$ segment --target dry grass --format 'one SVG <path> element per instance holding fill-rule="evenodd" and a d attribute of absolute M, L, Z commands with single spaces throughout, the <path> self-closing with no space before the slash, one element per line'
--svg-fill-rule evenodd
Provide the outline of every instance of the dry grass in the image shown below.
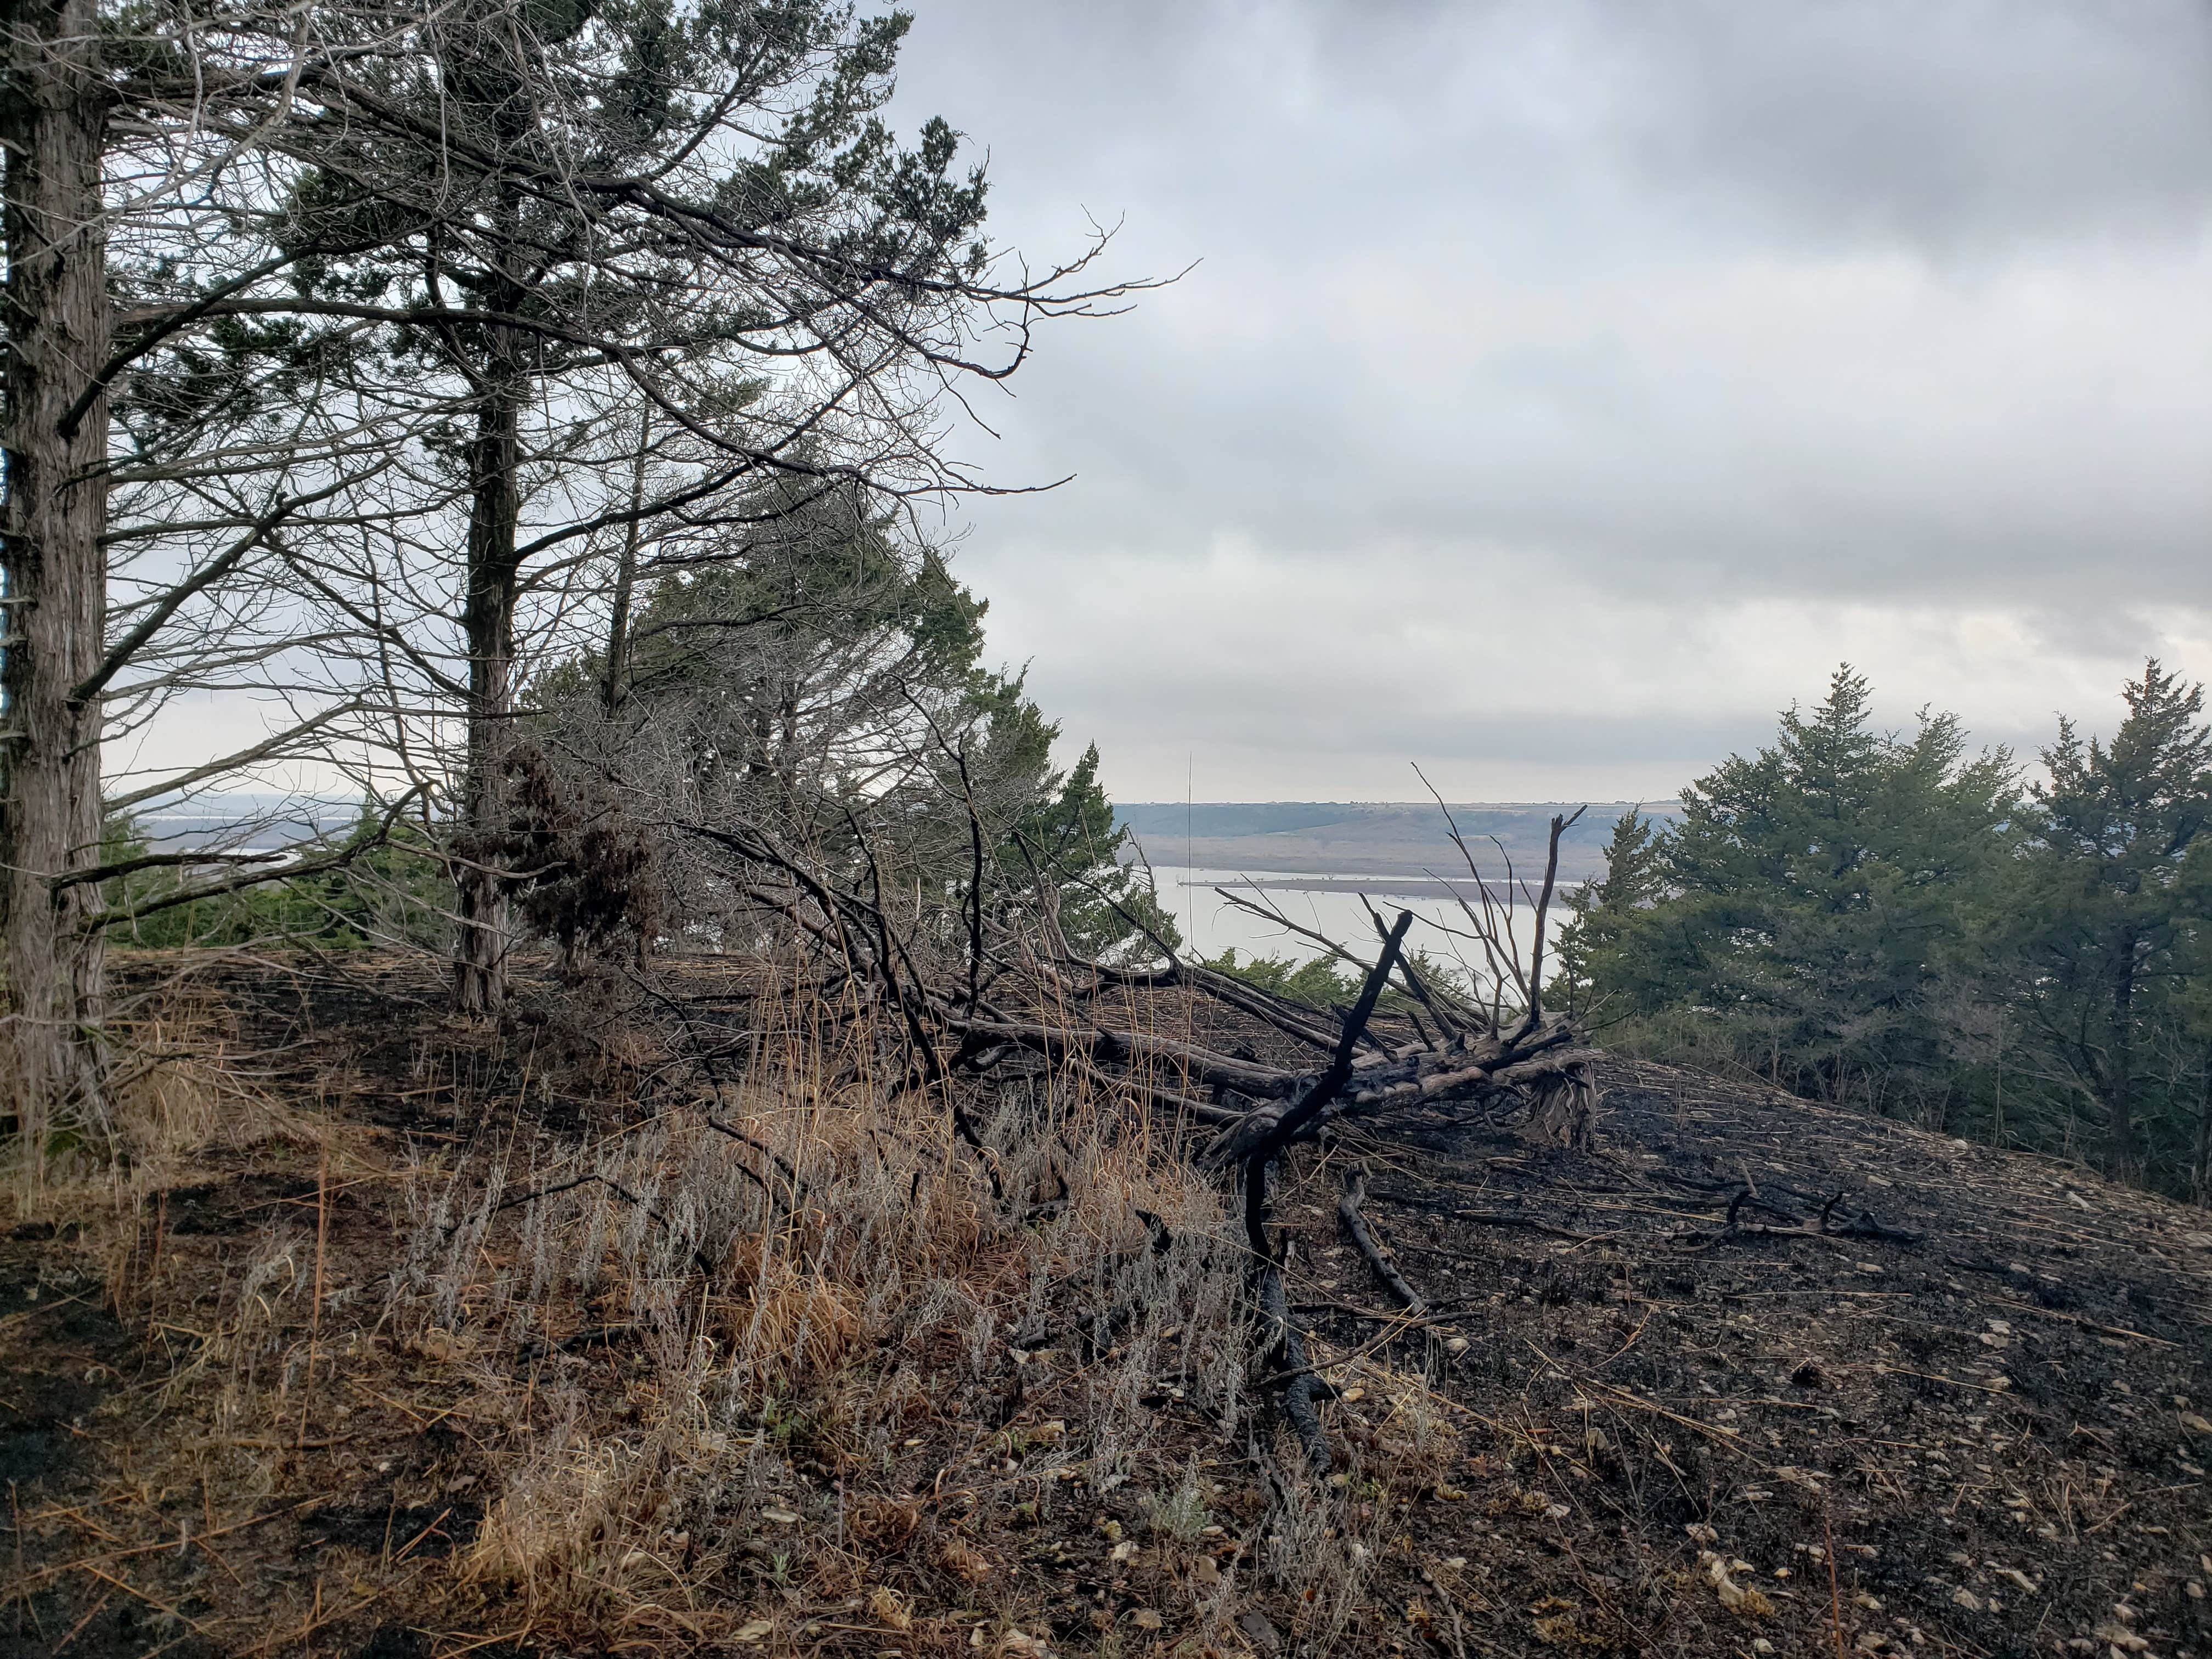
<path fill-rule="evenodd" d="M 66 1136 L 49 1137 L 42 1145 L 27 1133 L 0 1139 L 0 1182 L 14 1194 L 19 1222 L 60 1216 L 81 1220 L 110 1211 L 134 1212 L 156 1201 L 162 1191 L 190 1183 L 211 1157 L 245 1153 L 271 1143 L 316 1146 L 325 1129 L 315 1101 L 285 1101 L 240 1047 L 234 1017 L 210 991 L 179 987 L 156 999 L 139 1002 L 108 1031 L 115 1061 L 95 1111 Z"/>
<path fill-rule="evenodd" d="M 1431 1304 L 1419 1320 L 1389 1306 L 1338 1232 L 1334 1156 L 1303 1156 L 1278 1191 L 1290 1286 L 1321 1371 L 1344 1393 L 1325 1414 L 1338 1473 L 1316 1482 L 1276 1437 L 1242 1303 L 1243 1264 L 1225 1193 L 1189 1174 L 1170 1128 L 1052 1073 L 969 1095 L 998 1181 L 951 1132 L 942 1098 L 886 1087 L 864 1034 L 841 1046 L 800 998 L 746 1006 L 742 1069 L 694 1094 L 642 1023 L 585 1024 L 574 999 L 501 1031 L 447 1020 L 395 969 L 395 994 L 302 1005 L 260 981 L 163 1019 L 171 1066 L 131 1082 L 131 1156 L 52 1183 L 46 1221 L 0 1236 L 0 1395 L 11 1454 L 47 1460 L 18 1481 L 0 1637 L 88 1659 L 133 1659 L 188 1638 L 204 1650 L 441 1659 L 513 1651 L 1146 1655 L 1732 1650 L 1971 1652 L 2101 1643 L 2124 1601 L 2154 1653 L 2212 1652 L 2200 1579 L 2212 1577 L 2202 1498 L 2207 1251 L 2202 1217 L 2033 1162 L 1676 1073 L 1613 1067 L 1605 1149 L 1530 1149 L 1505 1125 L 1413 1126 L 1388 1145 L 1346 1146 L 1378 1169 L 1370 1211 Z M 1924 1243 L 1754 1237 L 1701 1244 L 1750 1170 L 1772 1201 L 1816 1206 L 1845 1183 Z"/>
<path fill-rule="evenodd" d="M 701 1605 L 691 1587 L 738 1574 L 769 1589 L 861 1588 L 889 1558 L 901 1596 L 981 1593 L 1004 1578 L 940 1499 L 947 1479 L 1023 1491 L 1034 1508 L 1075 1490 L 1151 1478 L 1158 1414 L 1139 1402 L 1167 1389 L 1218 1420 L 1237 1420 L 1245 1385 L 1237 1262 L 1224 1203 L 1114 1104 L 1039 1085 L 1008 1093 L 988 1131 L 1004 1202 L 933 1099 L 832 1077 L 860 1069 L 811 1043 L 779 1053 L 719 1103 L 713 1127 L 703 1111 L 664 1114 L 557 1156 L 521 1134 L 406 1186 L 416 1203 L 404 1263 L 393 1278 L 386 1327 L 406 1344 L 452 1354 L 470 1366 L 473 1417 L 514 1422 L 496 1460 L 499 1487 L 461 1573 L 478 1595 L 515 1600 L 537 1627 L 573 1641 L 678 1626 L 705 1639 L 738 1615 Z M 604 1389 L 595 1352 L 627 1357 L 619 1401 Z M 1158 1217 L 1173 1242 L 1160 1250 L 1140 1211 Z M 518 1376 L 516 1354 L 544 1361 Z"/>
<path fill-rule="evenodd" d="M 210 1002 L 162 1016 L 164 1060 L 118 1096 L 130 1155 L 46 1187 L 49 1213 L 100 1218 L 69 1247 L 110 1263 L 103 1298 L 118 1322 L 100 1357 L 118 1375 L 65 1449 L 81 1469 L 18 1529 L 33 1552 L 19 1610 L 89 1622 L 73 1654 L 143 1650 L 99 1569 L 173 1609 L 154 1624 L 239 1651 L 353 1650 L 379 1629 L 456 1657 L 494 1637 L 561 1649 L 935 1653 L 1263 1651 L 1247 1620 L 1263 1604 L 1290 1651 L 1338 1647 L 1369 1593 L 1394 1504 L 1439 1479 L 1458 1447 L 1418 1380 L 1356 1355 L 1331 1368 L 1377 1423 L 1334 1484 L 1313 1483 L 1277 1450 L 1252 1370 L 1241 1238 L 1225 1193 L 1191 1172 L 1174 1132 L 1079 1079 L 1047 1073 L 972 1096 L 990 1166 L 953 1135 L 942 1097 L 886 1086 L 865 1025 L 831 1042 L 799 997 L 772 1005 L 747 1066 L 711 1097 L 642 1095 L 667 1058 L 634 1031 L 586 1033 L 563 1061 L 546 1029 L 505 1036 L 434 1019 L 398 1034 L 366 1024 L 248 1047 Z"/>

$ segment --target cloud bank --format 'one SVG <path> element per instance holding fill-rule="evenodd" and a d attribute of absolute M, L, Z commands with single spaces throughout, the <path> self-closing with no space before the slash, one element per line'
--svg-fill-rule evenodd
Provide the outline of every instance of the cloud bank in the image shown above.
<path fill-rule="evenodd" d="M 1122 799 L 1405 798 L 1417 760 L 1455 798 L 1661 794 L 1762 732 L 1846 657 L 1872 674 L 1899 721 L 1922 702 L 1957 708 L 1986 740 L 2032 745 L 2063 708 L 2108 725 L 2118 681 L 2148 651 L 2212 673 L 2212 10 L 2178 0 L 1904 3 L 1148 4 L 1088 8 L 933 0 L 920 5 L 895 114 L 902 125 L 941 112 L 991 153 L 997 234 L 1043 259 L 1080 241 L 1089 216 L 1123 226 L 1105 263 L 1117 275 L 1198 268 L 1125 318 L 1060 328 L 960 448 L 1005 483 L 1078 475 L 1049 495 L 980 502 L 963 514 L 962 572 L 994 601 L 992 636 L 1079 742 L 1096 738 Z"/>

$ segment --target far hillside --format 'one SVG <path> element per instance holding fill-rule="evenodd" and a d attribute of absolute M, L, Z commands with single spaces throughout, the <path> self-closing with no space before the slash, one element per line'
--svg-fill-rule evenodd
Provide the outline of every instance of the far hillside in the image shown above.
<path fill-rule="evenodd" d="M 1152 863 L 1209 869 L 1352 875 L 1464 874 L 1464 868 L 1450 842 L 1444 812 L 1432 801 L 1412 803 L 1137 803 L 1115 807 L 1116 826 L 1129 830 Z M 1517 869 L 1542 866 L 1550 817 L 1583 805 L 1578 803 L 1453 803 L 1450 817 L 1480 857 L 1501 847 Z M 1605 848 L 1616 823 L 1633 809 L 1669 823 L 1680 814 L 1679 803 L 1595 802 L 1562 841 L 1560 878 L 1577 882 L 1602 872 Z M 1486 865 L 1485 874 L 1503 873 Z"/>

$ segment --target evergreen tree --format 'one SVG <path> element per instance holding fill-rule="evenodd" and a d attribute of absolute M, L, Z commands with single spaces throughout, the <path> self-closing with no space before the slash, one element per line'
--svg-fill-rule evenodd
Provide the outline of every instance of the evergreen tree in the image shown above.
<path fill-rule="evenodd" d="M 748 526 L 689 549 L 648 583 L 619 647 L 622 666 L 610 678 L 617 647 L 577 654 L 540 679 L 516 760 L 532 772 L 509 860 L 520 869 L 540 863 L 586 818 L 602 842 L 616 817 L 740 820 L 826 862 L 875 860 L 872 878 L 936 894 L 942 916 L 965 915 L 976 860 L 970 810 L 983 836 L 986 908 L 1019 908 L 1050 902 L 1070 945 L 1084 954 L 1147 953 L 1149 938 L 1178 945 L 1175 926 L 1121 856 L 1126 841 L 1099 781 L 1095 746 L 1064 772 L 1051 759 L 1060 730 L 1027 694 L 1024 678 L 981 667 L 983 603 L 952 578 L 933 550 L 910 542 L 856 489 L 816 490 L 779 480 L 755 492 L 764 499 Z M 569 879 L 557 874 L 525 893 L 525 912 L 568 942 L 580 915 L 554 890 Z M 704 890 L 672 907 L 696 918 L 714 908 Z M 601 855 L 593 861 L 610 876 L 619 861 Z"/>
<path fill-rule="evenodd" d="M 1148 954 L 1152 939 L 1174 949 L 1182 944 L 1180 929 L 1135 866 L 1122 860 L 1129 832 L 1115 825 L 1113 807 L 1098 780 L 1100 753 L 1091 744 L 1067 774 L 1046 776 L 1033 804 L 1015 823 L 999 854 L 1000 867 L 1007 872 L 1033 871 L 1054 889 L 1060 932 L 1079 952 L 1106 957 L 1121 952 Z M 1054 723 L 1042 728 L 1047 750 L 1060 728 Z"/>
<path fill-rule="evenodd" d="M 2145 1098 L 2154 1054 L 2173 1029 L 2192 1023 L 2188 994 L 2212 915 L 2212 732 L 2202 722 L 2203 692 L 2153 661 L 2122 692 L 2128 713 L 2109 741 L 2082 738 L 2071 720 L 2062 720 L 2057 740 L 2041 754 L 2049 777 L 2033 789 L 2029 836 L 2006 927 L 1994 938 L 2020 961 L 2013 1000 L 2052 1078 L 2068 1085 L 2101 1121 L 2107 1163 L 2115 1172 L 2140 1176 L 2146 1158 L 2144 1110 L 2152 1105 L 2157 1133 L 2185 1143 L 2195 1127 L 2186 1098 L 2154 1106 Z"/>
<path fill-rule="evenodd" d="M 1626 978 L 1632 964 L 1623 952 L 1640 914 L 1659 896 L 1662 852 L 1656 823 L 1633 808 L 1617 820 L 1605 853 L 1605 873 L 1563 896 L 1570 918 L 1558 938 L 1558 978 L 1547 993 L 1567 1013 L 1588 1020 L 1599 1012 L 1598 982 L 1619 986 Z"/>
<path fill-rule="evenodd" d="M 1594 901 L 1603 932 L 1584 946 L 1589 997 L 1617 997 L 1624 1012 L 1674 1026 L 1679 1040 L 1814 1097 L 1940 1113 L 1950 1089 L 1942 994 L 2007 848 L 2016 792 L 2011 757 L 2001 750 L 1970 758 L 1956 718 L 1924 713 L 1910 738 L 1874 729 L 1868 683 L 1845 665 L 1816 708 L 1784 714 L 1773 747 L 1729 760 L 1686 791 L 1681 823 L 1650 843 L 1625 843 L 1621 904 Z"/>
<path fill-rule="evenodd" d="M 793 501 L 861 493 L 882 505 L 972 482 L 941 451 L 936 399 L 969 374 L 1003 378 L 1025 357 L 1030 324 L 1082 310 L 1097 295 L 1055 288 L 1084 264 L 1006 279 L 982 235 L 986 181 L 941 119 L 902 147 L 882 118 L 908 15 L 862 15 L 834 0 L 464 1 L 377 19 L 270 137 L 297 173 L 287 247 L 307 292 L 250 302 L 292 314 L 353 319 L 383 347 L 386 379 L 364 393 L 407 449 L 414 500 L 388 538 L 396 552 L 362 548 L 324 581 L 386 629 L 371 671 L 408 682 L 383 687 L 385 704 L 459 714 L 459 753 L 440 755 L 455 817 L 455 1006 L 489 1011 L 502 998 L 509 904 L 522 875 L 501 862 L 520 757 L 507 752 L 532 672 L 574 647 L 545 638 L 612 599 L 608 698 L 624 676 L 633 554 L 654 530 L 742 523 L 767 501 L 763 483 L 793 485 Z M 386 734 L 394 750 L 442 744 L 436 716 L 415 732 Z"/>

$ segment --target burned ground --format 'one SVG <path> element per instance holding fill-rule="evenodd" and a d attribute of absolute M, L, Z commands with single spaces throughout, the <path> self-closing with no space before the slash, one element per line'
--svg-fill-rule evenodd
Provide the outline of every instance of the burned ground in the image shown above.
<path fill-rule="evenodd" d="M 1368 1212 L 1387 1228 L 1406 1274 L 1430 1297 L 1424 1336 L 1451 1331 L 1436 1389 L 1476 1425 L 1466 1515 L 1423 1510 L 1413 1535 L 1451 1540 L 1488 1640 L 1711 1652 L 1771 1642 L 1777 1651 L 1929 1650 L 1969 1653 L 2210 1651 L 2204 1416 L 2212 1218 L 2105 1184 L 2074 1170 L 1662 1067 L 1616 1063 L 1605 1067 L 1605 1146 L 1590 1156 L 1526 1148 L 1506 1132 L 1438 1127 L 1372 1148 Z M 1316 1322 L 1340 1352 L 1389 1328 L 1341 1304 L 1374 1299 L 1364 1267 L 1335 1235 L 1334 1203 L 1309 1202 L 1303 1225 Z M 1701 1600 L 1739 1616 L 1737 1632 L 1684 1640 Z M 1867 1237 L 1798 1231 L 1840 1194 L 1832 1218 L 1870 1216 Z"/>
<path fill-rule="evenodd" d="M 1086 1159 L 1023 1163 L 1002 1113 L 1003 1196 L 907 1121 L 860 1135 L 920 1146 L 896 1198 L 937 1206 L 935 1230 L 908 1237 L 904 1301 L 870 1301 L 870 1264 L 837 1267 L 835 1218 L 806 1221 L 812 1255 L 777 1292 L 792 1357 L 773 1384 L 714 1393 L 617 1273 L 523 1300 L 498 1273 L 528 1256 L 541 1211 L 614 1257 L 666 1231 L 594 1182 L 522 1205 L 479 1201 L 495 1141 L 546 1186 L 586 1147 L 656 1133 L 684 1107 L 647 1045 L 560 1017 L 551 989 L 501 1031 L 448 1021 L 418 969 L 368 961 L 337 975 L 306 962 L 210 970 L 193 1042 L 221 1060 L 186 1102 L 198 1127 L 100 1199 L 84 1190 L 0 1237 L 0 1452 L 12 1504 L 0 1653 L 446 1655 L 653 1648 L 849 1655 L 999 1652 L 2210 1654 L 2212 1218 L 2039 1161 L 1662 1067 L 1604 1062 L 1602 1144 L 1587 1153 L 1531 1147 L 1506 1120 L 1401 1121 L 1297 1152 L 1279 1200 L 1295 1311 L 1338 1398 L 1322 1409 L 1337 1469 L 1312 1481 L 1273 1421 L 1267 1377 L 1224 1384 L 1250 1340 L 1218 1292 L 1242 1282 L 1220 1184 L 1189 1176 L 1174 1127 L 1124 1115 Z M 1397 1310 L 1340 1230 L 1340 1175 L 1366 1164 L 1366 1213 L 1425 1306 Z M 702 1333 L 742 1305 L 757 1327 L 771 1279 L 756 1261 L 744 1293 L 687 1278 Z M 638 1199 L 673 1210 L 686 1190 L 673 1179 Z M 447 1237 L 464 1243 L 426 1275 L 419 1258 Z"/>

